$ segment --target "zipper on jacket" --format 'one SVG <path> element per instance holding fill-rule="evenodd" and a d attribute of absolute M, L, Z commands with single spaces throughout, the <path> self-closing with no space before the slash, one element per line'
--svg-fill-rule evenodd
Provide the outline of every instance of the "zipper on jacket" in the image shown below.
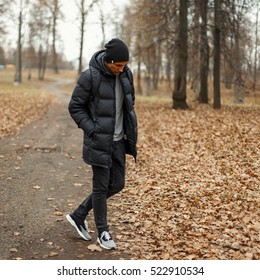
<path fill-rule="evenodd" d="M 115 130 L 115 125 L 116 109 L 116 94 L 115 89 L 116 91 L 115 87 L 116 89 L 116 75 L 113 81 L 114 85 L 113 84 L 114 92 L 114 101 L 113 108 L 114 106 L 113 111 L 114 111 L 113 114 L 113 131 L 111 139 L 112 139 L 111 143 L 110 144 L 110 149 L 109 153 L 110 155 L 109 160 L 111 160 L 112 154 L 112 149 L 113 141 Z M 110 165 L 110 162 L 108 162 L 108 165 Z"/>

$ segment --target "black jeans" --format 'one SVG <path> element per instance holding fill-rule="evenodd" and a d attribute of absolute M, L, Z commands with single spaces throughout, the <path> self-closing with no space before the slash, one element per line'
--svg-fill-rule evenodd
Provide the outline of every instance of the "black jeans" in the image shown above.
<path fill-rule="evenodd" d="M 92 166 L 93 176 L 93 188 L 92 192 L 79 206 L 73 213 L 80 218 L 85 219 L 91 209 L 93 208 L 95 222 L 99 235 L 104 231 L 108 231 L 109 227 L 107 223 L 107 199 L 122 190 L 125 184 L 125 146 L 123 139 L 119 141 L 114 141 L 112 145 L 112 166 L 108 168 L 96 166 Z"/>

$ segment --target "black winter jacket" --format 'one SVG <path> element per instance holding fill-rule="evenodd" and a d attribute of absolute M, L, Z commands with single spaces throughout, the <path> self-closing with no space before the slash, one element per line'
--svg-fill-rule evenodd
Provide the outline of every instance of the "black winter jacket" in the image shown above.
<path fill-rule="evenodd" d="M 69 111 L 71 116 L 78 126 L 84 131 L 83 158 L 86 163 L 97 166 L 110 167 L 112 163 L 111 160 L 113 134 L 114 136 L 116 107 L 115 102 L 115 88 L 116 76 L 109 71 L 106 67 L 103 59 L 105 51 L 99 51 L 93 55 L 89 64 L 90 68 L 84 71 L 79 78 L 73 92 L 69 105 Z M 137 152 L 136 148 L 137 138 L 137 121 L 134 109 L 135 94 L 134 90 L 132 74 L 127 65 L 119 76 L 121 82 L 124 95 L 124 131 L 125 135 L 124 139 L 126 147 L 126 153 L 132 155 L 136 161 Z M 95 71 L 99 71 L 98 75 L 94 75 Z"/>

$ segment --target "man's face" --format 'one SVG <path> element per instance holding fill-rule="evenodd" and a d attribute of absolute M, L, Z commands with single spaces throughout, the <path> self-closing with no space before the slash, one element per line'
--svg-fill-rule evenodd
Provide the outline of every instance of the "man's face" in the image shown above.
<path fill-rule="evenodd" d="M 123 72 L 124 67 L 127 65 L 128 61 L 124 62 L 120 62 L 112 63 L 106 63 L 107 66 L 112 73 L 117 75 L 118 74 L 122 72 Z"/>

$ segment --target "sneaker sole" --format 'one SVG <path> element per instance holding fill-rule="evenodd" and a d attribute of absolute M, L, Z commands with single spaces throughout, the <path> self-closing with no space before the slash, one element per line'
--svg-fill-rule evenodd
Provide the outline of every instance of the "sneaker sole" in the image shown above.
<path fill-rule="evenodd" d="M 109 250 L 114 250 L 117 248 L 115 247 L 110 247 L 112 248 L 104 246 L 100 241 L 98 237 L 97 241 L 102 248 Z"/>
<path fill-rule="evenodd" d="M 67 213 L 66 218 L 71 225 L 76 229 L 78 233 L 84 240 L 89 241 L 92 239 L 90 237 L 89 239 L 84 236 L 78 228 L 76 224 L 72 218 L 71 218 L 69 214 L 68 215 Z"/>

